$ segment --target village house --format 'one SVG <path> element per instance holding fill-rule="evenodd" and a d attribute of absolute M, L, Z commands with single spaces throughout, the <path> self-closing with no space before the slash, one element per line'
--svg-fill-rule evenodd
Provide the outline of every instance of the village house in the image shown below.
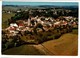
<path fill-rule="evenodd" d="M 76 18 L 68 16 L 65 16 L 61 17 L 66 19 L 62 20 L 58 19 L 60 18 L 55 19 L 51 17 L 43 17 L 35 16 L 37 17 L 33 17 L 26 19 L 28 20 L 17 20 L 16 23 L 11 23 L 9 27 L 4 30 L 8 30 L 9 31 L 11 35 L 9 36 L 13 35 L 11 36 L 18 34 L 19 32 L 20 31 L 24 33 L 25 31 L 34 32 L 35 28 L 37 32 L 42 32 L 43 30 L 48 31 L 51 27 L 54 28 L 62 26 L 60 25 L 65 25 L 66 27 L 67 23 L 69 26 L 69 23 L 71 27 L 71 25 L 76 26 L 77 25 Z M 41 24 L 43 26 L 39 28 L 38 24 Z"/>

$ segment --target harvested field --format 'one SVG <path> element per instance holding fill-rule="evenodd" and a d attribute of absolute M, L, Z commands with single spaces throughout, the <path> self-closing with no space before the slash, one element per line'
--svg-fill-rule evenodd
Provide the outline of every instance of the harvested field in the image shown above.
<path fill-rule="evenodd" d="M 77 53 L 78 49 L 78 36 L 75 34 L 71 34 L 70 33 L 62 35 L 59 39 L 55 40 L 53 40 L 43 43 L 42 45 L 48 49 L 50 51 L 56 55 L 77 55 L 78 51 Z"/>
<path fill-rule="evenodd" d="M 32 44 L 30 45 L 25 44 L 27 45 L 23 45 L 19 47 L 15 47 L 7 50 L 2 53 L 2 54 L 13 55 L 78 55 L 78 36 L 75 34 L 68 33 L 63 35 L 58 39 L 52 40 L 42 43 L 43 44 L 33 45 Z"/>

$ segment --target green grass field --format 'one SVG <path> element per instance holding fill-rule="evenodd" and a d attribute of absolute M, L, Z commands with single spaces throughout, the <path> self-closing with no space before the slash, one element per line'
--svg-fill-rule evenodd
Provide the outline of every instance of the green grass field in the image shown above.
<path fill-rule="evenodd" d="M 2 13 L 2 29 L 6 28 L 7 26 L 8 28 L 8 21 L 7 20 L 11 18 L 11 17 L 15 15 L 15 13 L 9 13 L 11 14 L 7 13 Z"/>

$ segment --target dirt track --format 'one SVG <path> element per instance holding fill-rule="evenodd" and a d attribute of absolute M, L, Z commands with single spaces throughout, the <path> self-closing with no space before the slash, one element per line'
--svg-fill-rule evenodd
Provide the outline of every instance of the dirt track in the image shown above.
<path fill-rule="evenodd" d="M 38 45 L 23 45 L 19 47 L 15 47 L 7 50 L 3 52 L 3 54 L 14 55 L 77 55 L 78 53 L 78 35 L 74 34 L 71 34 L 70 33 L 62 35 L 59 39 L 51 40 Z"/>

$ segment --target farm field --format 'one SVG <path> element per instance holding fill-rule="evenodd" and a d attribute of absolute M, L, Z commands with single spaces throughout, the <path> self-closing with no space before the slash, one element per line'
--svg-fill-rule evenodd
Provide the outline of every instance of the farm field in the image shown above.
<path fill-rule="evenodd" d="M 77 32 L 73 33 L 68 33 L 63 35 L 58 39 L 47 41 L 43 43 L 37 45 L 31 44 L 29 45 L 25 44 L 27 45 L 23 45 L 19 47 L 15 47 L 7 50 L 3 52 L 3 54 L 12 55 L 74 55 L 74 56 L 78 55 L 78 35 L 76 34 Z M 74 32 L 74 31 L 73 30 L 73 32 Z"/>
<path fill-rule="evenodd" d="M 2 13 L 2 29 L 3 29 L 9 26 L 8 23 L 8 19 L 10 19 L 13 15 L 14 17 L 15 13 Z"/>

